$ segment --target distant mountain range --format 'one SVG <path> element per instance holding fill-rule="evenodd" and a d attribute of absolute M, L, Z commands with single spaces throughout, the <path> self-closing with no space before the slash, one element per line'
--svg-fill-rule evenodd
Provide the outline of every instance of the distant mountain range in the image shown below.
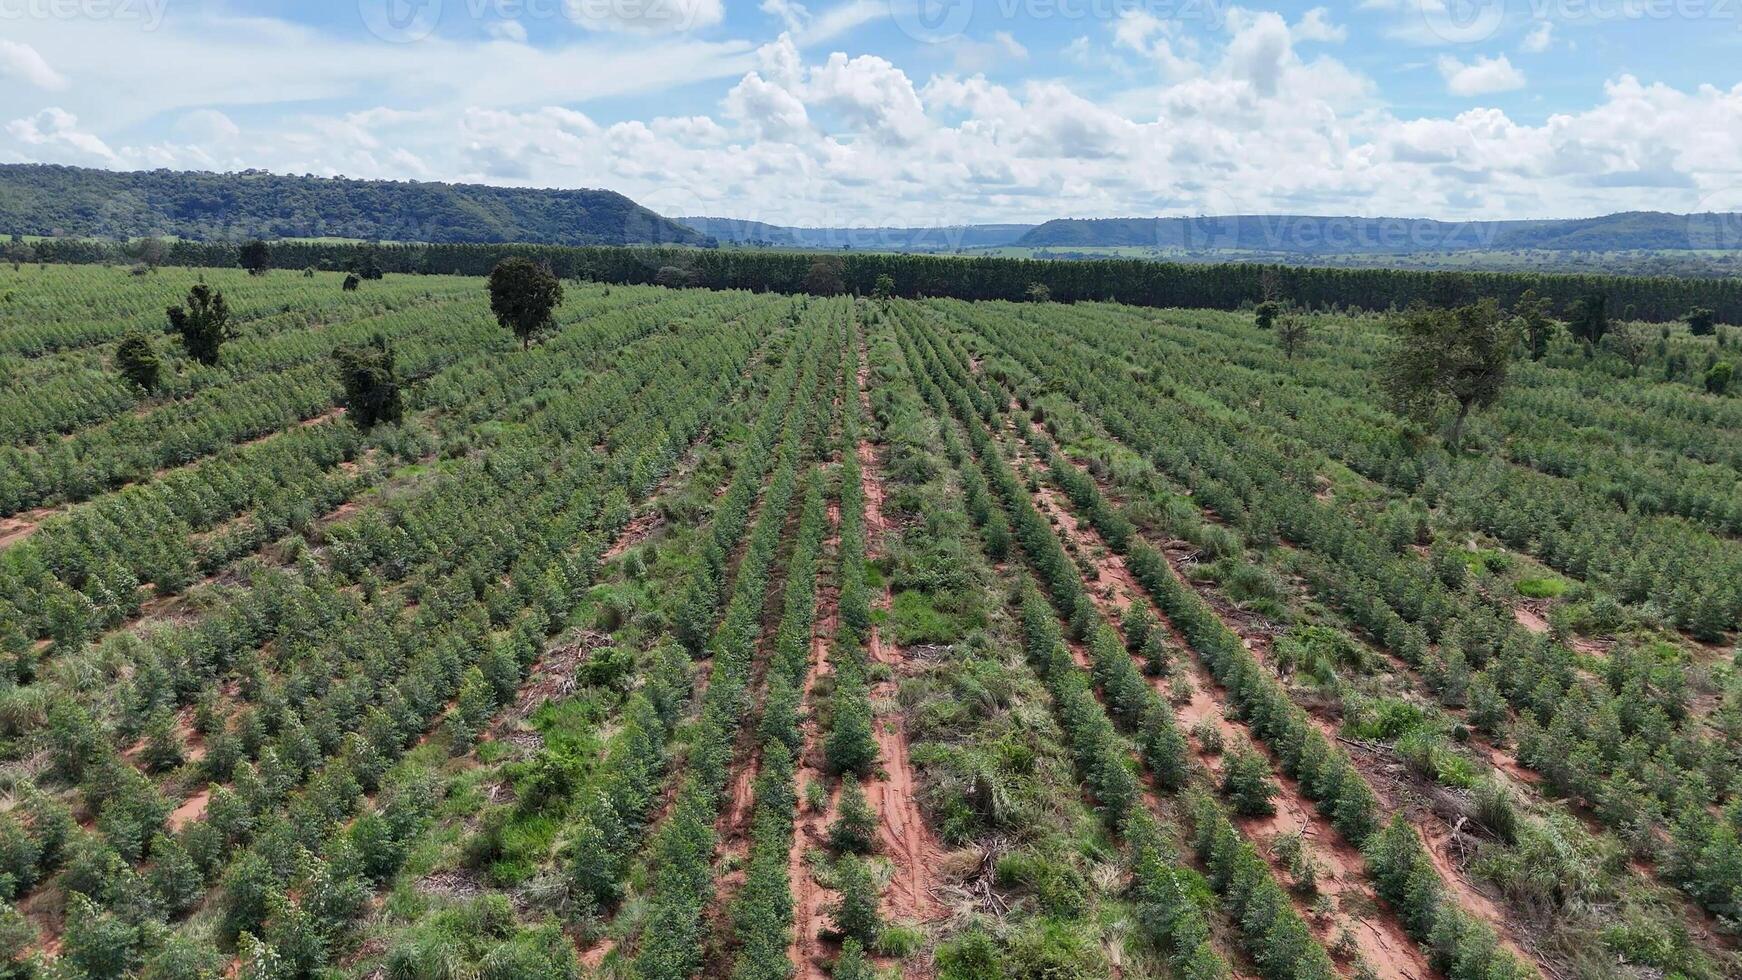
<path fill-rule="evenodd" d="M 1012 246 L 1037 226 L 1030 224 L 991 224 L 932 227 L 801 227 L 774 225 L 756 221 L 728 218 L 691 216 L 674 219 L 679 223 L 722 243 L 729 244 L 808 249 L 849 249 L 910 252 L 945 252 L 960 249 Z"/>
<path fill-rule="evenodd" d="M 1627 212 L 1595 218 L 1454 222 L 1431 219 L 1288 215 L 1246 215 L 1176 218 L 1055 219 L 1038 225 L 994 224 L 923 228 L 897 227 L 842 228 L 784 226 L 716 217 L 679 217 L 677 221 L 721 243 L 811 249 L 856 249 L 926 252 L 1013 248 L 1067 252 L 1086 249 L 1149 249 L 1191 255 L 1237 252 L 1279 256 L 1398 255 L 1451 252 L 1742 249 L 1742 215 L 1681 215 L 1659 212 Z"/>
<path fill-rule="evenodd" d="M 0 165 L 0 232 L 30 235 L 120 238 L 166 236 L 202 240 L 240 240 L 250 238 L 333 238 L 440 243 L 532 242 L 563 245 L 710 244 L 704 236 L 639 205 L 621 194 L 603 190 L 545 190 L 457 184 L 358 180 L 276 175 L 255 170 L 228 174 L 168 171 L 124 172 L 44 165 Z"/>
<path fill-rule="evenodd" d="M 1028 231 L 1017 244 L 1033 248 L 1140 247 L 1193 251 L 1216 250 L 1311 254 L 1409 254 L 1425 252 L 1515 250 L 1583 251 L 1662 250 L 1742 246 L 1730 232 L 1739 229 L 1730 216 L 1693 216 L 1654 212 L 1629 212 L 1585 219 L 1449 222 L 1430 219 L 1244 215 L 1194 218 L 1098 219 L 1055 219 Z"/>
<path fill-rule="evenodd" d="M 1091 257 L 1116 249 L 1128 254 L 1211 261 L 1239 258 L 1287 262 L 1380 263 L 1412 256 L 1542 254 L 1550 264 L 1566 264 L 1555 253 L 1684 252 L 1697 249 L 1742 250 L 1742 215 L 1679 215 L 1660 212 L 1630 212 L 1586 219 L 1452 222 L 1431 219 L 1277 215 L 1170 218 L 1058 219 L 1039 224 L 1001 223 L 927 227 L 799 227 L 717 217 L 666 218 L 612 191 L 509 188 L 484 185 L 358 180 L 263 173 L 123 172 L 46 165 L 0 165 L 0 234 L 117 238 L 157 235 L 213 242 L 254 238 L 332 238 L 433 243 L 654 244 L 945 253 L 1015 249 L 1052 258 Z"/>

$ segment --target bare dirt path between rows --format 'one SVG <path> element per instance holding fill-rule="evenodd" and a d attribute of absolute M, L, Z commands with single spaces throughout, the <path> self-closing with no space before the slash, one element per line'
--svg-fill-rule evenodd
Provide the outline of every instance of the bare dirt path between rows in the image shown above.
<path fill-rule="evenodd" d="M 887 580 L 873 599 L 874 615 L 866 643 L 869 663 L 885 668 L 869 692 L 875 712 L 874 731 L 882 770 L 863 785 L 869 803 L 878 816 L 879 849 L 894 864 L 894 874 L 883 897 L 883 915 L 889 921 L 930 922 L 947 917 L 947 911 L 936 896 L 937 868 L 945 851 L 926 821 L 918 799 L 918 782 L 910 757 L 910 745 L 899 700 L 900 678 L 911 666 L 899 645 L 885 639 L 878 620 L 886 618 L 894 604 L 891 586 Z M 898 532 L 884 511 L 886 492 L 879 453 L 870 438 L 861 438 L 856 448 L 864 500 L 868 559 L 876 560 L 886 556 L 890 535 Z M 857 381 L 862 420 L 871 423 L 869 348 L 862 344 Z M 901 964 L 903 978 L 920 978 L 926 973 L 911 961 Z"/>
<path fill-rule="evenodd" d="M 823 938 L 829 919 L 826 909 L 835 895 L 815 880 L 804 858 L 809 848 L 826 846 L 828 828 L 838 812 L 840 793 L 838 788 L 828 794 L 826 806 L 819 810 L 802 803 L 795 817 L 794 834 L 789 854 L 788 877 L 794 904 L 794 934 L 788 954 L 799 980 L 824 980 L 828 974 Z M 810 784 L 827 785 L 820 728 L 816 719 L 819 683 L 833 672 L 828 651 L 839 629 L 839 581 L 825 576 L 819 584 L 817 619 L 810 645 L 810 660 L 801 708 L 803 744 L 797 763 L 796 782 L 799 789 Z M 838 502 L 829 502 L 829 532 L 822 551 L 825 561 L 840 554 L 840 515 Z"/>

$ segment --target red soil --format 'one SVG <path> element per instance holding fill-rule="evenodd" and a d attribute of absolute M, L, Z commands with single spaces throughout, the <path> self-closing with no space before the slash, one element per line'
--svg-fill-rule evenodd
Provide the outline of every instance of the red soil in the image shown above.
<path fill-rule="evenodd" d="M 175 831 L 202 818 L 210 800 L 211 793 L 209 787 L 197 791 L 174 810 L 168 818 L 169 829 Z"/>
<path fill-rule="evenodd" d="M 0 549 L 22 542 L 34 533 L 43 520 L 59 512 L 54 508 L 39 508 L 4 518 L 0 518 Z"/>
<path fill-rule="evenodd" d="M 824 980 L 829 955 L 824 949 L 822 936 L 830 921 L 826 910 L 835 895 L 815 881 L 805 860 L 806 850 L 826 844 L 827 829 L 837 813 L 840 796 L 839 788 L 830 793 L 827 805 L 820 811 L 802 805 L 795 819 L 794 835 L 789 854 L 788 874 L 794 902 L 794 937 L 787 953 L 800 980 Z M 829 645 L 839 628 L 839 591 L 832 585 L 826 585 L 818 591 L 818 616 L 811 643 L 808 679 L 804 695 L 803 745 L 796 774 L 798 787 L 824 783 L 826 775 L 820 763 L 822 754 L 821 734 L 815 720 L 817 682 L 833 670 L 827 658 Z M 839 504 L 829 503 L 830 534 L 823 553 L 829 555 L 839 554 Z"/>
<path fill-rule="evenodd" d="M 1540 635 L 1548 633 L 1551 628 L 1549 623 L 1539 614 L 1535 610 L 1523 605 L 1518 605 L 1513 611 L 1515 621 L 1521 626 L 1532 633 Z"/>
<path fill-rule="evenodd" d="M 936 872 L 943 850 L 924 817 L 917 798 L 917 778 L 910 759 L 908 738 L 898 698 L 899 676 L 908 662 L 897 645 L 885 642 L 874 621 L 866 644 L 869 661 L 887 667 L 887 678 L 875 682 L 870 695 L 879 712 L 874 732 L 882 765 L 879 775 L 865 783 L 867 800 L 878 816 L 879 850 L 894 863 L 895 872 L 883 897 L 883 915 L 890 921 L 930 922 L 948 915 L 936 896 Z M 882 556 L 890 526 L 882 508 L 885 494 L 880 461 L 873 443 L 863 438 L 855 449 L 861 473 L 869 558 Z M 870 418 L 868 358 L 862 356 L 857 379 L 863 412 Z M 886 614 L 893 604 L 888 584 L 874 600 L 877 609 Z M 903 976 L 919 976 L 913 967 L 903 964 Z"/>

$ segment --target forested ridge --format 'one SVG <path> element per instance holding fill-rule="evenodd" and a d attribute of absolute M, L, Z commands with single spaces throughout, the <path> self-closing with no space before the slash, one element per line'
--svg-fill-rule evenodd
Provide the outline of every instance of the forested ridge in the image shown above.
<path fill-rule="evenodd" d="M 249 238 L 306 238 L 327 237 L 420 242 L 481 242 L 536 241 L 568 245 L 647 243 L 704 244 L 704 236 L 642 207 L 621 194 L 604 190 L 548 190 L 459 184 L 361 180 L 272 174 L 265 172 L 220 173 L 167 171 L 123 172 L 48 165 L 0 165 L 0 232 L 25 235 L 118 238 L 164 236 L 203 241 L 236 241 Z"/>

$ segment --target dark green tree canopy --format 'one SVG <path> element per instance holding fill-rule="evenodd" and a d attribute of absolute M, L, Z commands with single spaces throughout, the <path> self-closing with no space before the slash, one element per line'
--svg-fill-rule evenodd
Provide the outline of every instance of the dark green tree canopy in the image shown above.
<path fill-rule="evenodd" d="M 1520 297 L 1514 308 L 1514 312 L 1522 327 L 1531 360 L 1540 360 L 1546 356 L 1549 344 L 1554 334 L 1557 324 L 1548 314 L 1549 304 L 1545 299 L 1539 298 L 1535 289 L 1527 289 Z"/>
<path fill-rule="evenodd" d="M 246 243 L 240 248 L 239 258 L 240 266 L 252 275 L 262 275 L 269 269 L 271 260 L 270 248 L 265 241 L 257 239 Z"/>
<path fill-rule="evenodd" d="M 369 428 L 378 423 L 399 421 L 403 412 L 400 380 L 396 371 L 394 354 L 383 336 L 376 335 L 369 343 L 342 347 L 334 352 L 344 390 L 344 402 L 350 418 L 360 428 Z"/>
<path fill-rule="evenodd" d="M 1495 403 L 1507 380 L 1512 349 L 1516 341 L 1515 329 L 1490 299 L 1454 309 L 1416 308 L 1393 322 L 1394 342 L 1381 361 L 1381 384 L 1399 413 L 1429 423 L 1449 405 L 1457 412 L 1447 441 L 1456 450 L 1469 412 Z"/>
<path fill-rule="evenodd" d="M 160 382 L 161 364 L 159 356 L 150 339 L 144 335 L 135 333 L 127 336 L 118 344 L 116 352 L 116 362 L 119 372 L 132 383 L 146 392 L 154 391 Z"/>
<path fill-rule="evenodd" d="M 500 262 L 489 275 L 488 284 L 492 311 L 504 328 L 511 330 L 523 342 L 523 348 L 529 346 L 531 338 L 550 323 L 554 309 L 563 302 L 563 292 L 561 282 L 547 265 L 519 257 L 511 257 Z"/>
<path fill-rule="evenodd" d="M 1686 318 L 1691 333 L 1696 336 L 1710 336 L 1715 332 L 1716 324 L 1716 315 L 1714 311 L 1705 307 L 1699 307 L 1689 311 Z"/>
<path fill-rule="evenodd" d="M 229 321 L 229 311 L 223 294 L 205 283 L 198 283 L 190 289 L 184 305 L 168 308 L 167 313 L 172 329 L 179 334 L 190 357 L 208 366 L 216 364 L 222 344 L 237 335 Z"/>
<path fill-rule="evenodd" d="M 1569 317 L 1568 326 L 1573 336 L 1585 344 L 1588 353 L 1609 331 L 1608 303 L 1607 296 L 1602 293 L 1593 293 L 1583 298 L 1573 306 Z"/>

